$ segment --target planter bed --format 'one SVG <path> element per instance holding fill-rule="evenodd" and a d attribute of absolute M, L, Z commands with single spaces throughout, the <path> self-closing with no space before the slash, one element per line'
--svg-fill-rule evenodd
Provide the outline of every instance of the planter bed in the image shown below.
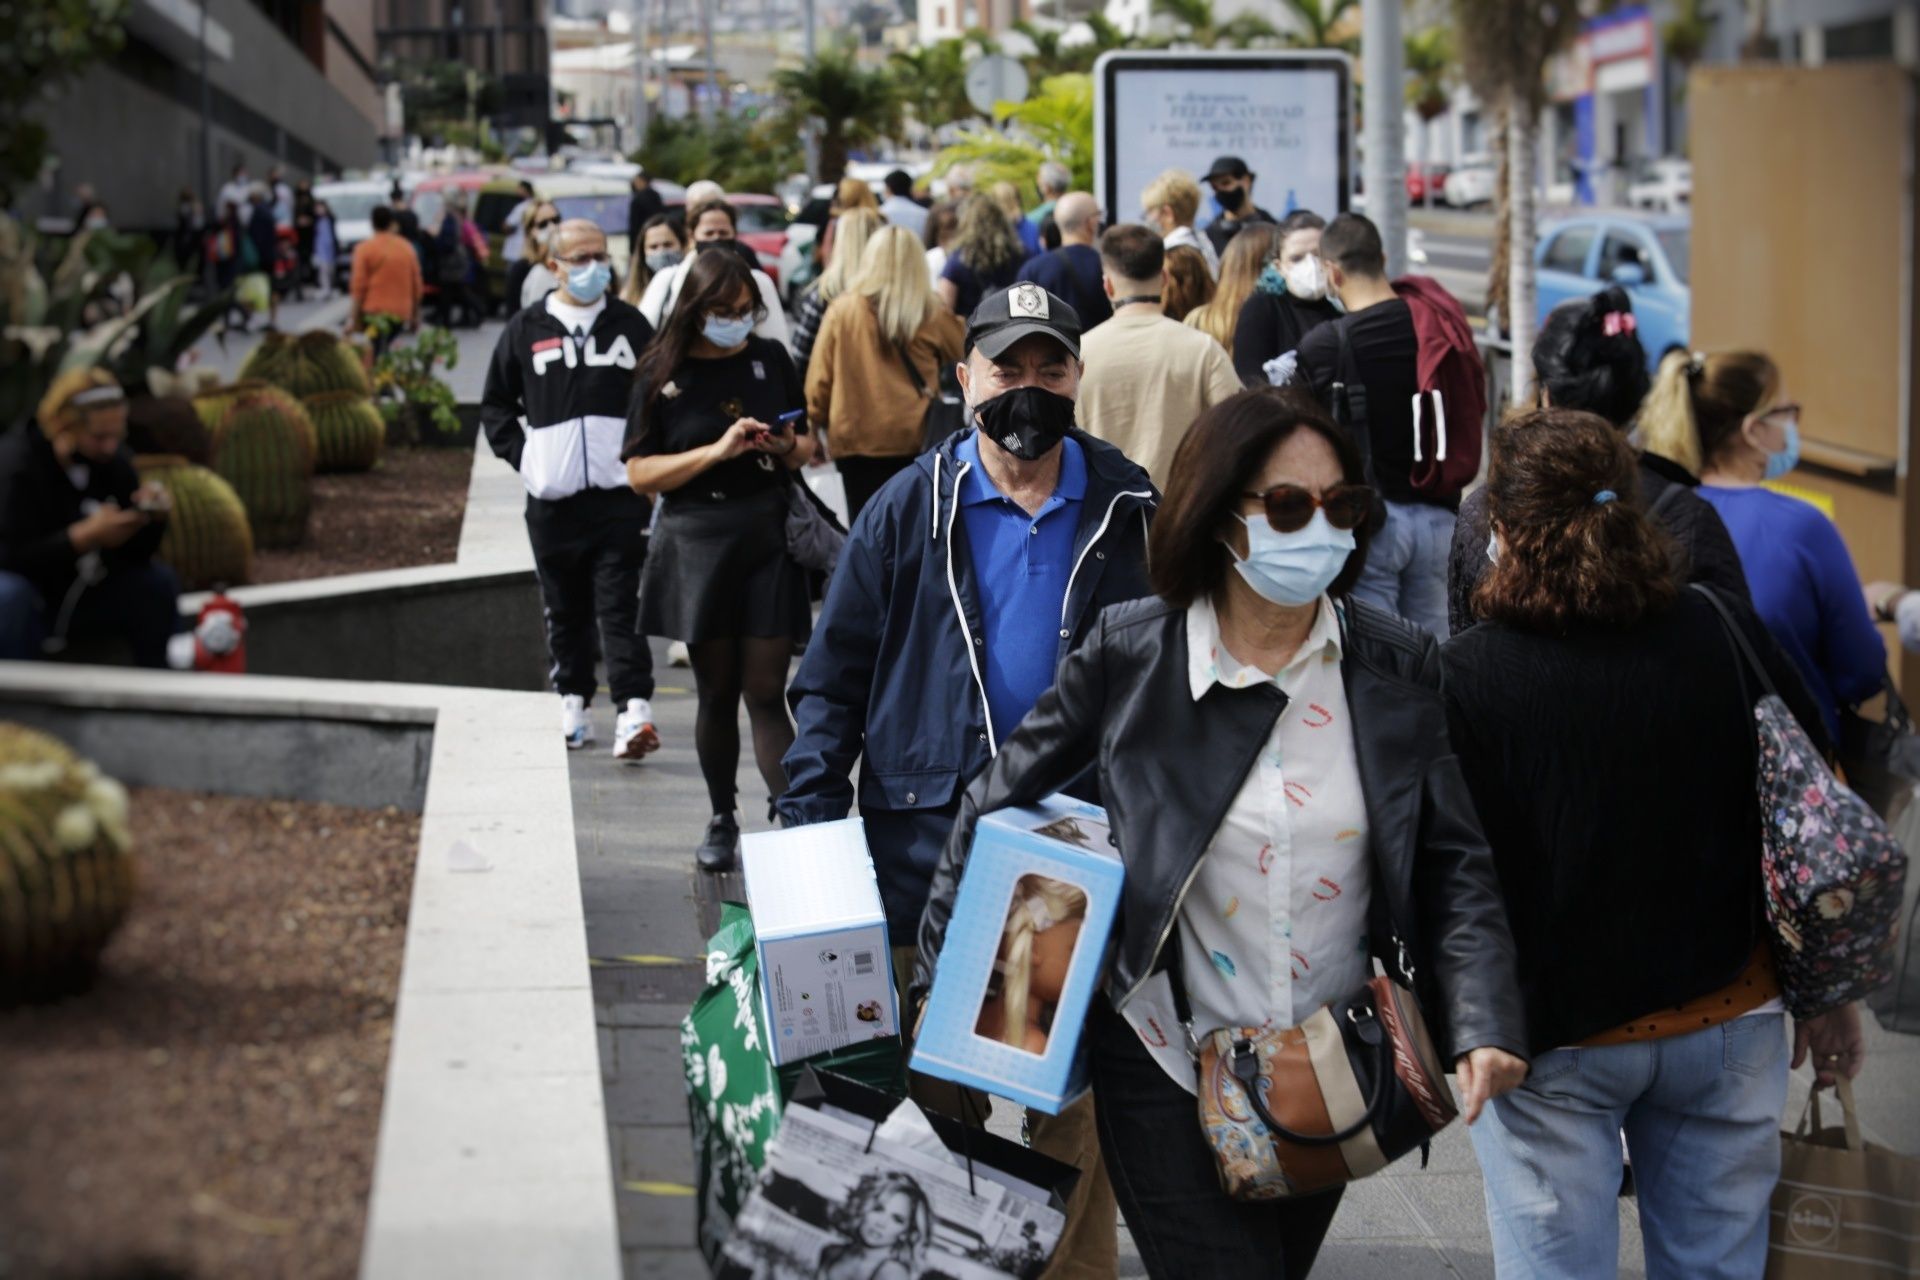
<path fill-rule="evenodd" d="M 276 583 L 387 569 L 452 563 L 457 557 L 472 465 L 471 454 L 458 449 L 427 447 L 388 448 L 377 468 L 367 473 L 324 474 L 313 477 L 313 506 L 306 540 L 296 549 L 256 551 L 253 582 Z"/>
<path fill-rule="evenodd" d="M 0 1275 L 120 1274 L 136 1260 L 186 1276 L 255 1275 L 352 1276 L 360 1260 L 421 821 L 415 814 L 136 787 L 131 807 L 139 888 L 131 914 L 108 948 L 94 989 L 54 1005 L 0 1011 L 0 1205 Z"/>

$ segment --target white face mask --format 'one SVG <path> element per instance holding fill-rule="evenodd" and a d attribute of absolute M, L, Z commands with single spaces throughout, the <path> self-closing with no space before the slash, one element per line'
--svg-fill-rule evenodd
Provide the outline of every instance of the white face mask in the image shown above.
<path fill-rule="evenodd" d="M 1284 275 L 1289 292 L 1296 297 L 1306 300 L 1317 300 L 1326 297 L 1328 290 L 1326 277 L 1317 257 L 1309 254 L 1297 260 L 1285 270 Z"/>

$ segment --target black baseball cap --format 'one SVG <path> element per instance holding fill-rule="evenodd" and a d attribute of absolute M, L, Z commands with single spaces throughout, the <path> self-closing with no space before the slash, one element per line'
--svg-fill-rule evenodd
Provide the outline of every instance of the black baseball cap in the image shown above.
<path fill-rule="evenodd" d="M 1204 179 L 1209 182 L 1221 178 L 1229 178 L 1236 179 L 1249 176 L 1251 171 L 1239 156 L 1222 155 L 1214 160 Z"/>
<path fill-rule="evenodd" d="M 1022 282 L 986 294 L 968 319 L 966 350 L 968 354 L 977 347 L 989 359 L 997 358 L 1018 341 L 1032 334 L 1046 334 L 1061 343 L 1078 360 L 1082 322 L 1073 307 L 1038 284 Z"/>

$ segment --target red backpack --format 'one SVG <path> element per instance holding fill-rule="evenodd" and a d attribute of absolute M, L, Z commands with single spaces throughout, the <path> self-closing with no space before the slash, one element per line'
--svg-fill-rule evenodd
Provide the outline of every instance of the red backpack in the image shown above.
<path fill-rule="evenodd" d="M 1416 401 L 1414 407 L 1414 464 L 1409 479 L 1416 492 L 1440 498 L 1454 497 L 1477 477 L 1482 457 L 1484 420 L 1487 408 L 1486 372 L 1466 317 L 1458 301 L 1437 282 L 1423 276 L 1404 276 L 1392 282 L 1396 293 L 1409 304 L 1418 344 Z"/>

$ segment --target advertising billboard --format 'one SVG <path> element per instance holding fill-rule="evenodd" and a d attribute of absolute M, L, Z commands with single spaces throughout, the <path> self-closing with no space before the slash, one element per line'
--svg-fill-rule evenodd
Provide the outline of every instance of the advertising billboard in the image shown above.
<path fill-rule="evenodd" d="M 1150 181 L 1169 168 L 1180 168 L 1201 179 L 1217 156 L 1238 156 L 1256 176 L 1254 200 L 1277 218 L 1299 207 L 1330 217 L 1348 208 L 1353 181 L 1351 60 L 1339 53 L 1129 51 L 1104 54 L 1095 65 L 1095 190 L 1109 223 L 1138 219 L 1140 193 Z"/>

